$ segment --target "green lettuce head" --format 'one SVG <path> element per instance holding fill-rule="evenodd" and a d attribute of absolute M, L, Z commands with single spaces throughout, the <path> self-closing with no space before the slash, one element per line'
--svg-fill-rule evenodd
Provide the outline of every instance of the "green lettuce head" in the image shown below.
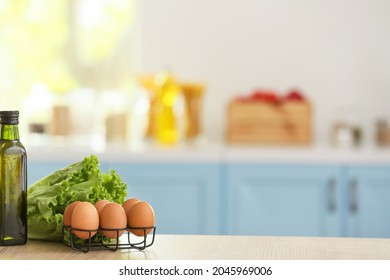
<path fill-rule="evenodd" d="M 63 214 L 66 207 L 71 203 L 75 201 L 87 201 L 93 204 L 100 200 L 105 199 L 122 204 L 127 194 L 127 186 L 122 180 L 116 172 L 112 170 L 108 173 L 101 173 L 98 158 L 94 155 L 90 155 L 81 161 L 56 171 L 29 186 L 27 193 L 27 201 L 28 207 L 27 211 L 28 219 L 28 239 L 36 239 L 58 241 L 62 241 L 62 236 Z"/>

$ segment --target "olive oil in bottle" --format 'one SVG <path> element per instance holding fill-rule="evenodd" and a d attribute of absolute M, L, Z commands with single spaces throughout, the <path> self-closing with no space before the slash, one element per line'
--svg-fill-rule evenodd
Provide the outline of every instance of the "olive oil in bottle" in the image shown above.
<path fill-rule="evenodd" d="M 155 121 L 155 132 L 157 140 L 160 144 L 175 144 L 179 139 L 179 125 L 177 116 L 175 110 L 175 106 L 181 93 L 180 88 L 175 79 L 171 73 L 167 71 L 162 71 L 157 74 L 154 81 L 156 89 L 156 98 Z"/>
<path fill-rule="evenodd" d="M 19 131 L 18 127 L 19 121 L 19 111 L 0 111 L 0 122 L 1 126 L 0 139 L 0 245 L 4 246 L 21 245 L 26 244 L 27 240 L 27 156 L 26 151 L 19 138 Z"/>

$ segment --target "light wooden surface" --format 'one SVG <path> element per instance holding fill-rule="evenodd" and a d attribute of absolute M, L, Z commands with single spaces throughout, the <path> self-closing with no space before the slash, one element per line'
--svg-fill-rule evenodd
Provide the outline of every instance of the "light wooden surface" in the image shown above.
<path fill-rule="evenodd" d="M 229 104 L 227 112 L 227 130 L 226 139 L 229 144 L 253 144 L 264 145 L 287 146 L 309 146 L 312 141 L 311 122 L 312 116 L 310 103 L 306 102 L 286 101 L 279 103 L 260 102 L 256 101 L 245 102 L 233 100 Z"/>
<path fill-rule="evenodd" d="M 122 249 L 114 252 L 103 250 L 92 250 L 86 253 L 77 251 L 60 243 L 29 240 L 26 246 L 0 247 L 0 259 L 19 260 L 44 259 L 44 260 L 73 259 L 124 260 L 129 259 L 176 260 L 195 260 L 230 259 L 253 260 L 257 259 L 278 260 L 324 260 L 328 259 L 339 260 L 347 259 L 354 260 L 379 260 L 383 259 L 390 260 L 390 239 L 348 238 L 288 237 L 233 236 L 173 235 L 157 235 L 154 244 L 143 251 L 139 251 L 132 249 Z"/>

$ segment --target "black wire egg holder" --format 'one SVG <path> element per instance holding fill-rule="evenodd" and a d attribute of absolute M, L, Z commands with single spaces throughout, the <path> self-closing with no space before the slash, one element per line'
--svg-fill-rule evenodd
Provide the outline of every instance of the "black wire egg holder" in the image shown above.
<path fill-rule="evenodd" d="M 114 229 L 108 229 L 100 228 L 96 230 L 88 230 L 64 226 L 62 228 L 62 242 L 68 247 L 70 247 L 77 251 L 81 251 L 86 253 L 92 250 L 107 250 L 116 251 L 120 249 L 136 249 L 141 251 L 153 245 L 155 238 L 156 226 L 144 227 L 130 227 Z M 76 238 L 75 231 L 88 233 L 88 238 L 82 242 L 80 238 Z M 107 238 L 100 231 L 111 232 L 115 232 L 116 238 Z M 130 232 L 135 230 L 139 230 L 143 231 L 143 236 L 137 236 Z M 69 237 L 68 242 L 66 239 L 67 233 Z M 122 237 L 127 234 L 127 239 Z M 124 231 L 122 235 L 119 233 Z M 127 241 L 120 240 L 120 238 L 125 240 Z M 147 233 L 150 229 L 151 231 Z"/>

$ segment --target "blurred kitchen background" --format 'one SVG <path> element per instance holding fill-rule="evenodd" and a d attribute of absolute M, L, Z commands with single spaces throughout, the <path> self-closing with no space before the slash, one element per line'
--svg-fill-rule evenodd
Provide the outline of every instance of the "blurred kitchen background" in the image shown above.
<path fill-rule="evenodd" d="M 111 0 L 33 0 L 0 0 L 0 110 L 20 109 L 21 138 L 30 153 L 29 178 L 30 182 L 89 153 L 99 153 L 104 167 L 117 169 L 129 184 L 129 196 L 140 196 L 155 205 L 159 231 L 165 233 L 290 235 L 390 237 L 389 205 L 390 191 L 390 134 L 390 16 L 390 2 L 385 0 L 362 1 L 256 0 L 225 1 L 187 0 Z M 189 211 L 177 211 L 179 206 Z"/>
<path fill-rule="evenodd" d="M 390 22 L 386 12 L 388 7 L 387 1 L 366 2 L 362 1 L 259 1 L 162 1 L 54 1 L 13 1 L 1 0 L 1 96 L 1 108 L 20 108 L 23 123 L 27 127 L 24 134 L 50 130 L 39 126 L 49 123 L 52 106 L 69 106 L 73 126 L 53 134 L 95 133 L 95 137 L 104 132 L 104 127 L 90 127 L 91 121 L 102 122 L 112 110 L 128 114 L 130 119 L 141 90 L 137 85 L 139 76 L 154 75 L 164 69 L 169 69 L 179 82 L 204 84 L 204 90 L 199 110 L 202 133 L 209 141 L 225 141 L 227 103 L 234 97 L 260 89 L 283 93 L 296 88 L 307 96 L 312 104 L 313 144 L 328 145 L 333 125 L 347 118 L 361 129 L 363 144 L 375 145 L 379 121 L 385 125 L 389 117 L 390 85 L 387 78 L 390 69 L 389 37 L 387 33 Z M 67 114 L 67 109 L 60 107 L 57 113 Z"/>

